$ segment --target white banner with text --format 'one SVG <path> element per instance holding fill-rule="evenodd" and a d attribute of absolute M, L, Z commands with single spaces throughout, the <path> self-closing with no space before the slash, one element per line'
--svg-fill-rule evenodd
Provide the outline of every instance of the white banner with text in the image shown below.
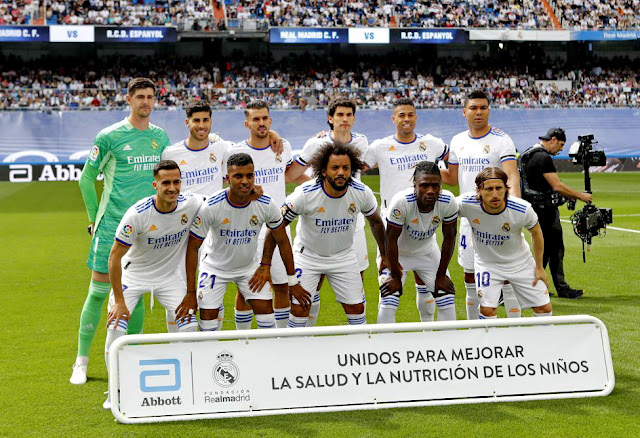
<path fill-rule="evenodd" d="M 294 330 L 288 329 L 233 332 L 127 336 L 112 347 L 110 390 L 112 394 L 114 416 L 123 422 L 143 422 L 336 410 L 366 409 L 386 407 L 527 399 L 577 397 L 609 394 L 614 383 L 608 338 L 604 324 L 594 318 L 585 323 L 561 323 L 562 317 L 552 317 L 553 325 L 540 325 L 539 318 L 522 318 L 518 326 L 508 323 L 513 320 L 499 320 L 496 327 L 484 321 L 458 321 L 447 323 L 419 323 L 349 327 L 325 327 Z M 172 343 L 159 344 L 159 335 Z"/>

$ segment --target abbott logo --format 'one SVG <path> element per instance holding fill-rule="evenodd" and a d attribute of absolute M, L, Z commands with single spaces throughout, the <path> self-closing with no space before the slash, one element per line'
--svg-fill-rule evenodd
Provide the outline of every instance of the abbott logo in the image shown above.
<path fill-rule="evenodd" d="M 147 368 L 140 372 L 140 387 L 141 391 L 146 392 L 177 391 L 181 389 L 181 372 L 180 361 L 177 359 L 158 359 L 154 360 L 139 360 L 139 366 Z"/>

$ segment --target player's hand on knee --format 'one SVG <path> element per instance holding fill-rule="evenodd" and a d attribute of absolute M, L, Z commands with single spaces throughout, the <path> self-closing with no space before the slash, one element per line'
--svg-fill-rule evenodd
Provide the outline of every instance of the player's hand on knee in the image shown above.
<path fill-rule="evenodd" d="M 289 287 L 289 291 L 291 296 L 295 297 L 300 304 L 300 306 L 306 309 L 310 307 L 312 302 L 312 297 L 310 293 L 301 287 L 303 286 L 299 284 Z"/>
<path fill-rule="evenodd" d="M 130 316 L 129 312 L 124 302 L 115 302 L 115 304 L 109 309 L 106 327 L 108 328 L 113 321 L 114 323 L 114 329 L 118 327 L 120 320 L 128 321 Z"/>
<path fill-rule="evenodd" d="M 176 317 L 176 321 L 183 321 L 186 317 L 190 323 L 192 318 L 196 319 L 195 314 L 197 310 L 197 299 L 195 291 L 191 292 L 186 292 L 185 296 L 179 306 L 175 309 Z"/>
<path fill-rule="evenodd" d="M 270 271 L 270 267 L 266 265 L 260 265 L 256 270 L 253 275 L 249 281 L 249 285 L 251 293 L 257 293 L 261 291 L 265 284 L 271 280 Z"/>
<path fill-rule="evenodd" d="M 544 269 L 545 268 L 536 268 L 535 271 L 535 275 L 534 280 L 532 284 L 535 287 L 538 282 L 539 281 L 543 281 L 547 288 L 549 287 L 549 284 L 547 275 Z"/>
<path fill-rule="evenodd" d="M 452 281 L 448 276 L 444 275 L 445 276 L 437 276 L 435 280 L 434 291 L 434 297 L 438 293 L 443 292 L 447 294 L 455 294 L 455 287 Z"/>
<path fill-rule="evenodd" d="M 392 295 L 401 296 L 403 292 L 402 283 L 401 279 L 396 277 L 391 277 L 384 283 L 380 287 L 380 292 L 382 297 L 386 297 Z"/>

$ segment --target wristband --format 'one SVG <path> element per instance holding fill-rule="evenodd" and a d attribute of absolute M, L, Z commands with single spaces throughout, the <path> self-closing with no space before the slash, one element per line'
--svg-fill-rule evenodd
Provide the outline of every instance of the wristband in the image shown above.
<path fill-rule="evenodd" d="M 269 266 L 270 268 L 271 264 L 271 263 L 260 262 L 260 265 L 263 266 Z"/>
<path fill-rule="evenodd" d="M 299 281 L 296 275 L 288 275 L 288 286 L 294 286 L 299 284 Z"/>

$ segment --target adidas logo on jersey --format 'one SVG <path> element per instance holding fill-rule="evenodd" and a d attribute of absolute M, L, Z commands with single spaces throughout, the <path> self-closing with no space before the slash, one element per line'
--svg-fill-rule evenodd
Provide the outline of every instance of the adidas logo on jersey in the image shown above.
<path fill-rule="evenodd" d="M 225 218 L 222 222 L 222 224 L 229 224 L 230 222 L 231 221 L 227 218 Z"/>
<path fill-rule="evenodd" d="M 415 218 L 410 222 L 416 224 L 419 222 L 418 219 L 419 218 Z"/>
<path fill-rule="evenodd" d="M 474 220 L 472 222 L 476 224 L 480 224 L 480 222 L 478 218 L 474 218 Z"/>
<path fill-rule="evenodd" d="M 184 159 L 180 161 L 179 165 L 186 165 L 187 163 Z"/>
<path fill-rule="evenodd" d="M 320 213 L 324 213 L 325 211 L 325 210 L 322 206 L 316 211 Z"/>
<path fill-rule="evenodd" d="M 396 149 L 393 145 L 389 147 L 388 151 L 395 151 Z"/>
<path fill-rule="evenodd" d="M 148 231 L 156 231 L 157 229 L 157 228 L 153 223 L 150 228 L 149 227 Z"/>
<path fill-rule="evenodd" d="M 123 149 L 123 151 L 131 151 L 132 149 L 127 143 Z"/>

